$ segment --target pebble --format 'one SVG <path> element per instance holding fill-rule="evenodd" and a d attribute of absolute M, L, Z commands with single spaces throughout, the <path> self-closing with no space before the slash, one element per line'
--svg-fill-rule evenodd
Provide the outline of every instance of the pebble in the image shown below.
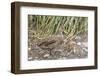
<path fill-rule="evenodd" d="M 80 40 L 82 38 L 78 36 L 74 38 Z"/>
<path fill-rule="evenodd" d="M 88 49 L 84 48 L 82 49 L 85 50 L 87 53 L 88 51 Z"/>
<path fill-rule="evenodd" d="M 81 45 L 81 42 L 78 42 L 77 45 Z"/>
<path fill-rule="evenodd" d="M 31 48 L 28 48 L 28 50 L 31 50 Z"/>
<path fill-rule="evenodd" d="M 45 54 L 44 57 L 49 57 L 49 54 Z"/>
<path fill-rule="evenodd" d="M 32 60 L 32 57 L 27 58 L 30 60 Z"/>

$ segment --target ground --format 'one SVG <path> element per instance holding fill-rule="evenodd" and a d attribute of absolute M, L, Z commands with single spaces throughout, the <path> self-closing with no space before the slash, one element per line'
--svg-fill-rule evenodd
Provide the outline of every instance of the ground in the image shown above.
<path fill-rule="evenodd" d="M 79 58 L 77 59 L 82 58 L 87 58 L 88 54 L 88 47 L 87 38 L 87 34 L 83 34 L 78 36 L 77 36 L 73 39 L 69 41 L 65 39 L 60 35 L 53 35 L 44 39 L 39 39 L 31 41 L 31 39 L 29 39 L 28 44 L 29 42 L 28 47 L 28 59 L 29 61 L 34 60 L 58 60 L 63 59 L 61 60 L 66 59 L 74 59 Z"/>

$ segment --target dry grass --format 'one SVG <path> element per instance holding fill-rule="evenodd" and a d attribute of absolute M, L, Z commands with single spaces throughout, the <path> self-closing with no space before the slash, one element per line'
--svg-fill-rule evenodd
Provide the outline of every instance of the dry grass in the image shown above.
<path fill-rule="evenodd" d="M 86 39 L 87 42 L 88 23 L 88 18 L 86 17 L 82 17 L 66 16 L 50 16 L 34 15 L 28 15 L 28 39 L 29 55 L 29 59 L 30 57 L 32 58 L 28 60 L 35 60 L 33 59 L 40 60 L 47 59 L 51 59 L 68 58 L 78 58 L 76 57 L 80 58 L 85 57 L 87 56 L 87 52 L 84 51 L 83 48 L 87 48 L 87 46 L 85 47 L 82 46 L 84 45 L 78 45 L 77 43 L 82 43 L 80 44 L 84 43 L 80 41 L 84 41 Z M 82 39 L 77 39 L 75 38 L 79 38 L 78 37 Z M 75 41 L 75 39 L 78 41 L 78 42 Z M 86 41 L 85 43 L 87 43 Z"/>
<path fill-rule="evenodd" d="M 87 22 L 88 24 L 87 19 L 89 18 L 85 17 L 80 17 L 66 16 L 46 16 L 31 15 L 27 16 L 29 17 L 29 32 L 32 32 L 33 34 L 33 39 L 36 38 L 36 39 L 38 38 L 40 39 L 45 38 L 51 35 L 56 35 L 60 34 L 67 38 L 68 40 L 69 38 L 71 39 L 75 37 L 77 35 L 84 32 L 87 32 L 88 27 L 87 26 Z"/>

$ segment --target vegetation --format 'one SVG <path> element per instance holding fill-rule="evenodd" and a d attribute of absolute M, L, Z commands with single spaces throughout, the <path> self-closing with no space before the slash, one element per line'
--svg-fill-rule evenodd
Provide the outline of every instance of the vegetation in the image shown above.
<path fill-rule="evenodd" d="M 29 53 L 29 60 L 33 60 L 35 59 L 40 60 L 47 59 L 51 59 L 68 58 L 73 58 L 71 57 L 75 58 L 76 57 L 80 58 L 84 57 L 83 58 L 87 56 L 87 40 L 88 24 L 88 19 L 87 17 L 83 17 L 67 16 L 52 16 L 36 15 L 28 15 L 28 43 L 29 51 L 28 49 Z M 83 45 L 85 43 L 86 46 Z M 83 40 L 87 39 L 86 40 L 86 41 Z M 81 43 L 82 45 L 80 45 Z"/>
<path fill-rule="evenodd" d="M 37 39 L 37 38 L 40 39 L 45 38 L 52 35 L 59 35 L 57 34 L 63 35 L 68 41 L 68 39 L 72 39 L 79 34 L 86 32 L 87 32 L 87 26 L 88 22 L 87 22 L 88 20 L 87 19 L 89 18 L 85 17 L 79 17 L 65 16 L 44 16 L 40 15 L 42 16 L 38 15 L 40 16 L 36 15 L 29 15 L 28 17 L 30 18 L 29 27 L 30 30 L 33 34 L 33 40 L 34 38 Z"/>

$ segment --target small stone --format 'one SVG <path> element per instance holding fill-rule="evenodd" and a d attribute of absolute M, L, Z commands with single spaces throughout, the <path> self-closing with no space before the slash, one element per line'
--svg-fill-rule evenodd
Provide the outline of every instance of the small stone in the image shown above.
<path fill-rule="evenodd" d="M 88 45 L 88 43 L 86 42 L 82 42 L 82 45 L 85 47 L 89 46 Z"/>
<path fill-rule="evenodd" d="M 81 42 L 78 42 L 77 45 L 81 45 Z"/>
<path fill-rule="evenodd" d="M 88 52 L 88 49 L 85 48 L 81 48 L 85 51 Z"/>
<path fill-rule="evenodd" d="M 82 38 L 78 36 L 74 38 L 77 39 L 78 39 L 78 40 Z"/>
<path fill-rule="evenodd" d="M 59 52 L 62 52 L 62 50 L 60 49 L 56 50 Z"/>
<path fill-rule="evenodd" d="M 31 48 L 28 48 L 28 50 L 31 50 Z"/>
<path fill-rule="evenodd" d="M 44 57 L 49 57 L 49 54 L 45 54 Z"/>
<path fill-rule="evenodd" d="M 35 57 L 35 59 L 38 59 L 38 57 Z"/>
<path fill-rule="evenodd" d="M 30 60 L 32 60 L 32 57 L 27 58 Z"/>

